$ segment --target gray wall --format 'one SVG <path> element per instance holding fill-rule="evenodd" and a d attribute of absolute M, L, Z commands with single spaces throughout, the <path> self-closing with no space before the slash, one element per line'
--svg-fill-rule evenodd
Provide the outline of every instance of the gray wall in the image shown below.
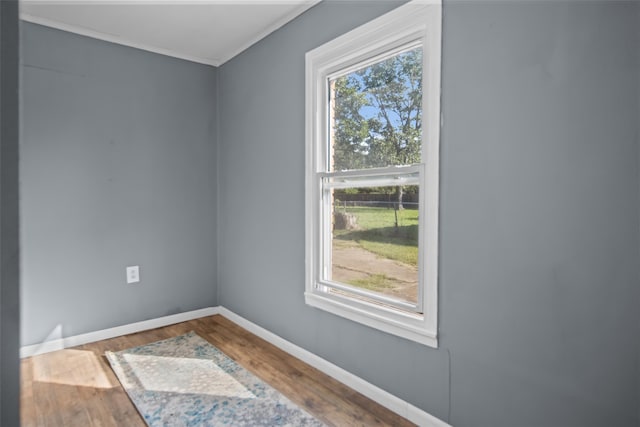
<path fill-rule="evenodd" d="M 63 337 L 176 313 L 216 305 L 216 163 L 217 71 L 213 68 L 23 22 L 23 88 L 22 183 L 22 228 L 23 280 L 22 345 L 39 343 L 60 326 Z M 124 267 L 129 265 L 141 266 L 141 284 L 126 285 Z"/>
<path fill-rule="evenodd" d="M 19 426 L 19 398 L 20 394 L 19 377 L 19 361 L 18 357 L 20 316 L 19 289 L 19 175 L 18 171 L 19 135 L 19 34 L 18 1 L 0 1 L 0 426 Z"/>
<path fill-rule="evenodd" d="M 219 265 L 219 303 L 241 315 L 456 426 L 490 427 L 537 426 L 638 426 L 638 259 L 639 255 L 638 144 L 638 2 L 477 2 L 445 2 L 443 29 L 443 106 L 441 206 L 440 349 L 430 349 L 305 306 L 303 298 L 304 280 L 304 53 L 399 4 L 387 2 L 324 2 L 220 68 Z"/>
<path fill-rule="evenodd" d="M 630 88 L 637 87 L 639 50 L 635 17 L 638 2 L 590 2 L 498 4 L 450 4 L 444 22 L 444 99 L 442 222 L 442 343 L 452 352 L 452 421 L 459 425 L 519 425 L 596 426 L 637 426 L 638 389 L 633 383 L 638 376 L 638 222 L 637 97 Z"/>

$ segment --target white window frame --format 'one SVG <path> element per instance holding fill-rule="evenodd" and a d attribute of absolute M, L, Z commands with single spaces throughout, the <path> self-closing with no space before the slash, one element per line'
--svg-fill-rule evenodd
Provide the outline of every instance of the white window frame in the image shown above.
<path fill-rule="evenodd" d="M 306 274 L 305 302 L 309 305 L 395 335 L 437 348 L 438 292 L 438 220 L 441 42 L 441 0 L 427 1 L 414 0 L 366 24 L 307 53 L 306 58 L 306 151 L 305 250 Z M 421 287 L 418 304 L 423 314 L 398 309 L 329 293 L 322 282 L 323 235 L 331 225 L 323 224 L 322 180 L 327 177 L 327 160 L 328 80 L 333 76 L 371 64 L 382 55 L 412 42 L 419 42 L 423 51 L 423 108 L 422 163 L 413 167 L 419 169 L 420 201 L 419 271 Z M 386 174 L 394 168 L 384 168 L 379 174 Z M 402 173 L 402 166 L 395 171 Z"/>

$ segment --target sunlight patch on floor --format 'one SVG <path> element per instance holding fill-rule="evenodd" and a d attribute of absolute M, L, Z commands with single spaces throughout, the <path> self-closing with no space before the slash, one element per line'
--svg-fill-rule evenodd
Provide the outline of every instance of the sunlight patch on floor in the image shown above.
<path fill-rule="evenodd" d="M 219 367 L 211 360 L 188 358 L 152 356 L 151 355 L 123 354 L 124 358 L 141 384 L 130 384 L 131 387 L 142 386 L 145 390 L 163 392 L 203 394 L 249 399 L 256 398 L 251 392 L 234 378 Z"/>
<path fill-rule="evenodd" d="M 33 380 L 35 381 L 96 388 L 111 388 L 117 386 L 117 381 L 113 375 L 108 376 L 97 357 L 93 352 L 73 349 L 65 349 L 46 354 L 46 357 L 34 356 L 32 360 L 33 374 Z"/>

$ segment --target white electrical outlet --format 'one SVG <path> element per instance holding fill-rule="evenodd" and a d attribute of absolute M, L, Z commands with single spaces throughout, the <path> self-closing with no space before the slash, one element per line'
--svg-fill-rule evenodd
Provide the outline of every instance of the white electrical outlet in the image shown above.
<path fill-rule="evenodd" d="M 140 279 L 139 266 L 127 266 L 126 269 L 127 282 L 128 284 L 140 282 Z"/>

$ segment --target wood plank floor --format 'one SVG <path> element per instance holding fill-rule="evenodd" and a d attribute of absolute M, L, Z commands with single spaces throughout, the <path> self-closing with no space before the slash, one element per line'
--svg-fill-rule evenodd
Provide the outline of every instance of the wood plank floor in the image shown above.
<path fill-rule="evenodd" d="M 180 335 L 190 331 L 194 331 L 224 352 L 230 357 L 328 425 L 339 426 L 414 426 L 410 422 L 303 362 L 293 357 L 223 317 L 215 315 L 173 325 L 23 359 L 21 363 L 21 414 L 23 427 L 38 426 L 62 426 L 69 427 L 108 426 L 145 427 L 144 422 L 120 385 L 103 355 L 106 350 L 117 351 Z"/>

